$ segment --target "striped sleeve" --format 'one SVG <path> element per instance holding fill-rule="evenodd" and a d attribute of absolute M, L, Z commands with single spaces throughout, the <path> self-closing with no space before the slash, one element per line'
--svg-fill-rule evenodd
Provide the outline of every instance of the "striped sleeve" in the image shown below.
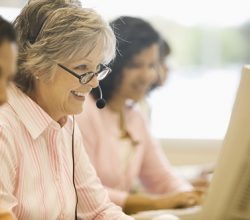
<path fill-rule="evenodd" d="M 12 136 L 10 131 L 6 128 L 1 127 L 0 125 L 0 162 L 1 160 L 0 174 L 1 178 L 0 179 L 0 211 L 1 209 L 0 216 L 2 212 L 3 213 L 12 213 L 12 209 L 17 205 L 17 200 L 13 194 L 14 189 L 14 185 L 13 184 L 15 181 L 17 169 L 17 157 L 15 148 L 15 144 L 13 142 L 13 137 L 11 140 L 10 137 Z"/>

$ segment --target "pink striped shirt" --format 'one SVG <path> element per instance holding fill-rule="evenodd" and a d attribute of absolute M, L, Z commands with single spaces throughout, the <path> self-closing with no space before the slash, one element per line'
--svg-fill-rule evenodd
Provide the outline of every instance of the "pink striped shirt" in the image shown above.
<path fill-rule="evenodd" d="M 76 119 L 83 136 L 84 145 L 91 160 L 96 169 L 98 175 L 104 185 L 108 189 L 111 200 L 117 204 L 123 206 L 129 193 L 132 189 L 133 185 L 138 177 L 150 193 L 163 194 L 193 189 L 189 184 L 174 173 L 169 163 L 160 147 L 150 134 L 147 124 L 139 111 L 132 107 L 127 107 L 124 111 L 125 121 L 127 129 L 133 139 L 138 142 L 129 158 L 127 169 L 123 169 L 124 164 L 121 161 L 120 153 L 122 152 L 120 148 L 125 147 L 124 142 L 120 137 L 121 136 L 119 124 L 120 117 L 117 113 L 112 111 L 107 107 L 100 110 L 96 108 L 95 103 L 90 96 L 85 103 L 85 107 L 82 113 L 76 116 Z"/>
<path fill-rule="evenodd" d="M 0 108 L 0 210 L 11 212 L 19 219 L 29 220 L 73 220 L 76 200 L 72 177 L 72 129 L 73 125 L 71 117 L 68 117 L 64 126 L 62 127 L 26 95 L 12 85 L 9 91 L 9 99 L 7 103 Z M 90 164 L 88 157 L 82 145 L 82 140 L 79 130 L 76 125 L 75 130 L 75 180 L 78 197 L 78 218 L 86 220 L 95 219 L 116 220 L 121 219 L 128 220 L 132 218 L 123 214 L 120 208 L 110 202 L 108 194 L 101 184 L 97 177 L 94 169 Z"/>

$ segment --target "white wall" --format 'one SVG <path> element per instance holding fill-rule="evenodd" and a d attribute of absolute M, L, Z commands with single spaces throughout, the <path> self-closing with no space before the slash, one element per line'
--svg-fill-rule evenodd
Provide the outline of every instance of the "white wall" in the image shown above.
<path fill-rule="evenodd" d="M 204 139 L 161 139 L 160 141 L 168 159 L 173 165 L 189 165 L 206 164 L 214 162 L 216 162 L 217 159 L 219 154 L 220 148 L 222 144 L 222 140 Z"/>
<path fill-rule="evenodd" d="M 0 6 L 5 7 L 14 7 L 16 8 L 20 7 L 20 8 L 24 6 L 27 1 L 28 0 L 0 0 Z"/>

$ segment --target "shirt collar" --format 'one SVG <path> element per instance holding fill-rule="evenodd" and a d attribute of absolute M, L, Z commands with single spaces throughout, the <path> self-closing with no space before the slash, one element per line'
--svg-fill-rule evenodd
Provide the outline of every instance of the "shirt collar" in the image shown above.
<path fill-rule="evenodd" d="M 39 137 L 47 127 L 51 125 L 56 129 L 60 129 L 60 125 L 53 120 L 43 109 L 28 96 L 19 89 L 14 85 L 10 85 L 10 87 L 8 90 L 8 102 L 9 104 L 13 109 L 19 117 L 22 122 L 31 135 L 33 139 L 35 139 Z"/>

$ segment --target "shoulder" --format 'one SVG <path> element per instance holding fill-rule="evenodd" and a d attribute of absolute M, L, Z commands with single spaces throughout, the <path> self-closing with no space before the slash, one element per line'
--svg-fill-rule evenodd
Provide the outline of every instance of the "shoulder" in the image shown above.
<path fill-rule="evenodd" d="M 17 150 L 18 140 L 18 134 L 20 130 L 20 127 L 18 122 L 19 120 L 13 109 L 7 104 L 4 104 L 4 105 L 0 107 L 0 150 L 1 154 L 11 154 L 11 158 L 14 160 L 15 159 L 15 155 L 19 155 L 21 154 L 16 152 L 20 152 Z"/>
<path fill-rule="evenodd" d="M 132 106 L 126 106 L 125 112 L 127 119 L 127 121 L 135 122 L 141 124 L 146 124 L 146 120 L 147 121 L 139 106 L 136 104 Z"/>
<path fill-rule="evenodd" d="M 148 121 L 144 116 L 145 116 L 138 107 L 139 106 L 134 105 L 134 106 L 126 108 L 125 121 L 126 119 L 127 126 L 131 133 L 131 134 L 133 133 L 135 137 L 141 140 L 142 139 L 146 140 L 147 139 L 150 137 L 151 137 L 150 130 L 150 125 Z"/>

